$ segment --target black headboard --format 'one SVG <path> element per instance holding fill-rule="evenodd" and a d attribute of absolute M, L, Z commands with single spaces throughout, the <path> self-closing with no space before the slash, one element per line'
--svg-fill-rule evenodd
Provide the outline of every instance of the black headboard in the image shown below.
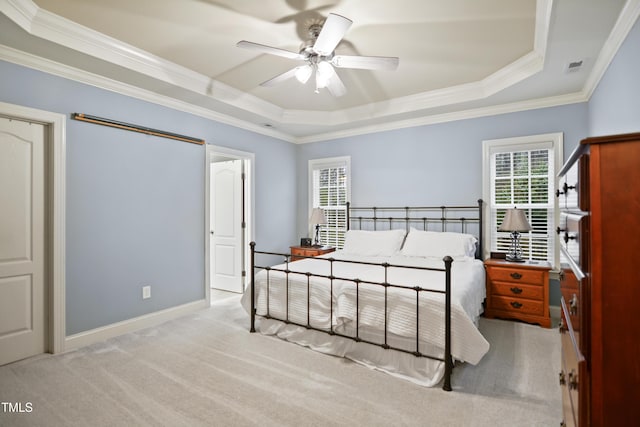
<path fill-rule="evenodd" d="M 465 233 L 475 235 L 479 241 L 476 250 L 476 259 L 482 259 L 484 246 L 483 239 L 483 199 L 478 199 L 477 205 L 465 206 L 436 206 L 414 207 L 354 207 L 347 201 L 346 229 L 375 230 L 384 230 L 404 228 L 408 232 L 411 227 L 433 231 L 444 231 Z"/>

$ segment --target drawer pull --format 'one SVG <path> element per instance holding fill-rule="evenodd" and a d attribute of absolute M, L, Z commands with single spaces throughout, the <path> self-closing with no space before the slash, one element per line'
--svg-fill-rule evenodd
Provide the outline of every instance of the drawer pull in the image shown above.
<path fill-rule="evenodd" d="M 559 374 L 559 383 L 561 386 L 566 384 L 566 374 L 562 370 Z"/>
<path fill-rule="evenodd" d="M 578 313 L 578 299 L 576 294 L 574 293 L 570 301 L 570 315 L 576 316 Z"/>
<path fill-rule="evenodd" d="M 570 235 L 566 229 L 563 229 L 559 227 L 557 227 L 556 231 L 559 236 L 563 231 L 564 233 L 564 237 L 563 235 L 562 240 L 564 240 L 565 244 L 567 244 L 569 240 L 577 240 L 577 237 L 574 235 Z"/>
<path fill-rule="evenodd" d="M 512 301 L 511 303 L 510 301 L 510 305 L 515 308 L 517 309 L 521 308 L 523 304 L 516 301 Z"/>
<path fill-rule="evenodd" d="M 512 277 L 512 278 L 518 280 L 516 279 L 521 279 L 522 277 L 522 275 L 521 274 L 517 272 L 514 272 L 509 275 Z"/>
<path fill-rule="evenodd" d="M 568 190 L 570 189 L 574 189 L 577 187 L 575 186 L 570 186 L 565 182 L 562 188 L 563 190 L 562 192 L 560 189 L 556 190 L 556 197 L 558 197 L 563 194 L 567 194 Z"/>
<path fill-rule="evenodd" d="M 575 370 L 571 369 L 573 370 L 568 374 L 568 386 L 570 390 L 577 390 L 578 388 L 578 376 L 575 371 Z"/>
<path fill-rule="evenodd" d="M 511 287 L 510 289 L 512 293 L 516 294 L 520 294 L 524 291 L 520 288 L 516 287 Z"/>

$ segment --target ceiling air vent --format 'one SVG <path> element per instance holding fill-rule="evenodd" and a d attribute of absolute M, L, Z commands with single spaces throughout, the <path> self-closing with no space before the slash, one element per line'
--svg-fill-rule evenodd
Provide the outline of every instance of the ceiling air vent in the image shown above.
<path fill-rule="evenodd" d="M 564 70 L 568 73 L 576 72 L 580 70 L 582 68 L 583 64 L 583 60 L 577 60 L 568 63 L 566 69 Z"/>

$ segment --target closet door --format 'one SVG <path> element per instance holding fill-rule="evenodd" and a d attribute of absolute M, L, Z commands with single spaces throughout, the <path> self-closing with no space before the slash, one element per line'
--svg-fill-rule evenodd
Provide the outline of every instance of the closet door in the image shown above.
<path fill-rule="evenodd" d="M 43 125 L 0 117 L 0 338 L 0 365 L 42 353 L 46 349 L 45 332 L 46 318 L 44 274 L 44 151 L 45 129 Z"/>

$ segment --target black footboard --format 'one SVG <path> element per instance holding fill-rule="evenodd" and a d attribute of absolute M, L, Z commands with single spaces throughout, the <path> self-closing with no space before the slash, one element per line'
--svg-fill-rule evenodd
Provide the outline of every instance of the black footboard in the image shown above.
<path fill-rule="evenodd" d="M 360 262 L 330 258 L 315 258 L 313 262 L 324 262 L 329 263 L 329 275 L 313 274 L 309 272 L 293 271 L 289 268 L 290 255 L 282 253 L 255 251 L 256 242 L 251 242 L 251 322 L 250 331 L 255 333 L 255 319 L 257 315 L 255 298 L 256 270 L 266 270 L 266 288 L 267 308 L 266 313 L 259 315 L 264 318 L 272 319 L 356 341 L 370 344 L 383 348 L 411 354 L 417 357 L 423 357 L 444 362 L 445 366 L 443 390 L 451 391 L 451 377 L 453 366 L 453 361 L 451 353 L 451 267 L 453 260 L 450 256 L 443 259 L 443 268 L 411 267 L 412 266 Z M 409 350 L 393 346 L 388 343 L 388 322 L 387 318 L 388 300 L 388 293 L 390 288 L 400 288 L 406 291 L 415 291 L 416 332 L 415 341 L 415 350 Z M 444 294 L 445 306 L 445 312 L 444 325 L 433 325 L 433 327 L 443 327 L 445 332 L 444 353 L 442 357 L 427 354 L 421 351 L 420 344 L 419 309 L 421 293 Z M 364 339 L 360 335 L 360 289 L 361 285 L 380 287 L 383 289 L 384 319 L 384 339 L 382 343 Z M 356 307 L 355 336 L 345 335 L 334 330 L 333 320 L 334 308 L 333 304 L 334 286 L 334 281 L 354 283 L 356 294 L 355 301 Z M 445 291 L 424 288 L 419 286 L 407 287 L 389 283 L 387 280 L 389 268 L 415 269 L 444 272 Z M 312 278 L 328 279 L 330 287 L 329 293 L 330 299 L 329 329 L 320 328 L 310 324 L 310 293 L 309 288 Z M 306 275 L 307 315 L 306 323 L 292 321 L 289 316 L 289 274 Z M 351 263 L 384 268 L 384 282 L 375 282 L 346 277 L 338 277 L 333 274 L 335 263 Z M 284 274 L 286 290 L 286 313 L 282 317 L 272 315 L 269 308 L 269 296 L 270 276 L 271 272 L 279 272 Z M 284 257 L 285 263 L 280 267 L 261 266 L 255 264 L 256 254 Z"/>
<path fill-rule="evenodd" d="M 255 242 L 251 242 L 251 332 L 255 332 L 256 303 L 255 298 L 256 270 L 266 270 L 267 280 L 267 312 L 260 317 L 269 318 L 353 340 L 357 342 L 364 342 L 384 348 L 412 354 L 417 357 L 424 357 L 444 362 L 445 368 L 443 389 L 450 392 L 453 361 L 451 353 L 452 326 L 451 317 L 451 273 L 452 257 L 443 258 L 443 268 L 410 267 L 401 265 L 366 263 L 330 258 L 316 258 L 320 262 L 329 263 L 328 274 L 322 275 L 306 273 L 307 289 L 307 322 L 294 322 L 289 317 L 289 275 L 292 273 L 300 275 L 300 271 L 290 271 L 290 254 L 255 251 Z M 345 207 L 346 230 L 354 228 L 365 230 L 387 230 L 399 228 L 407 232 L 412 228 L 421 228 L 428 231 L 446 231 L 473 234 L 478 238 L 475 257 L 481 260 L 483 255 L 483 202 L 480 198 L 475 206 L 379 207 L 352 207 L 348 202 Z M 399 288 L 415 291 L 416 325 L 415 349 L 409 350 L 392 346 L 387 341 L 387 322 L 388 292 L 390 288 Z M 443 357 L 426 354 L 420 347 L 420 327 L 419 319 L 420 295 L 425 293 L 444 294 L 444 324 L 429 325 L 429 328 L 443 328 L 445 333 Z M 384 339 L 382 343 L 363 339 L 360 335 L 360 285 L 383 287 L 384 301 Z M 346 282 L 354 284 L 356 293 L 355 302 L 355 336 L 346 335 L 335 331 L 332 320 L 333 316 L 334 281 Z M 411 268 L 444 272 L 445 291 L 437 290 L 415 286 L 409 288 L 388 283 L 387 274 L 389 268 Z M 310 300 L 309 284 L 312 277 L 320 278 L 329 283 L 331 300 L 329 323 L 329 327 L 325 329 L 312 326 L 309 320 Z M 366 264 L 384 269 L 384 280 L 377 282 L 370 282 L 351 277 L 335 277 L 334 272 L 335 263 L 349 263 Z M 269 310 L 269 275 L 272 271 L 285 275 L 286 293 L 286 313 L 279 317 L 273 317 Z M 255 254 L 283 256 L 285 262 L 278 267 L 261 266 L 256 265 Z"/>

